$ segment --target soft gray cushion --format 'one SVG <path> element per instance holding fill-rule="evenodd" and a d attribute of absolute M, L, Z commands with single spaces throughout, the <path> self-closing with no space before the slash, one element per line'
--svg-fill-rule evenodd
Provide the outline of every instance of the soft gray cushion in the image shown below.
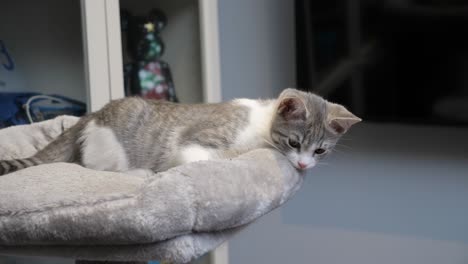
<path fill-rule="evenodd" d="M 179 263 L 185 263 L 213 249 L 254 220 L 284 203 L 297 191 L 303 179 L 284 157 L 275 151 L 263 149 L 253 151 L 231 160 L 217 160 L 197 162 L 177 167 L 159 174 L 129 174 L 91 170 L 75 164 L 59 163 L 36 166 L 0 177 L 0 254 L 70 257 L 80 259 L 125 260 L 164 260 Z M 0 159 L 28 157 L 77 121 L 74 117 L 61 117 L 56 119 L 32 125 L 15 127 L 0 130 Z"/>

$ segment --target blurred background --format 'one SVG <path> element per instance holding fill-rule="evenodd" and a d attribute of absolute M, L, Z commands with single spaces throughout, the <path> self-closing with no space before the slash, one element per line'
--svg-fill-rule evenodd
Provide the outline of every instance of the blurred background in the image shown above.
<path fill-rule="evenodd" d="M 314 91 L 333 100 L 343 102 L 368 121 L 382 121 L 439 125 L 466 125 L 468 121 L 468 93 L 466 72 L 468 35 L 467 20 L 468 5 L 465 1 L 399 0 L 367 1 L 296 1 L 298 85 L 302 87 L 310 87 Z"/>
<path fill-rule="evenodd" d="M 277 1 L 279 13 L 287 11 L 291 16 L 279 15 L 285 21 L 294 21 L 289 26 L 295 29 L 295 70 L 285 66 L 283 71 L 290 79 L 273 78 L 285 85 L 293 79 L 300 88 L 317 93 L 333 101 L 344 104 L 364 120 L 346 135 L 334 155 L 309 173 L 302 189 L 286 206 L 261 219 L 229 243 L 231 263 L 435 263 L 468 263 L 468 257 L 468 125 L 468 31 L 468 2 L 453 0 L 401 0 L 369 1 L 343 0 L 319 1 L 297 0 L 293 3 Z M 292 48 L 284 39 L 292 38 L 286 32 L 282 34 L 283 51 Z"/>
<path fill-rule="evenodd" d="M 291 201 L 253 224 L 211 256 L 206 256 L 198 263 L 325 263 L 412 263 L 468 263 L 468 106 L 468 2 L 461 0 L 334 0 L 322 1 L 300 0 L 81 0 L 17 0 L 0 2 L 0 127 L 36 122 L 62 114 L 80 115 L 98 109 L 110 100 L 130 95 L 187 103 L 213 102 L 238 98 L 275 98 L 285 87 L 294 87 L 313 92 L 346 106 L 364 120 L 344 137 L 334 155 L 310 171 L 301 190 Z M 0 257 L 0 263 L 72 263 L 72 260 Z"/>

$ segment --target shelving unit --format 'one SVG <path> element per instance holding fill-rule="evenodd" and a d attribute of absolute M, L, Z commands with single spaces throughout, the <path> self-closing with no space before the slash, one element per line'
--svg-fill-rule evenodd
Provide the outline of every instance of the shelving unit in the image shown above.
<path fill-rule="evenodd" d="M 0 40 L 4 41 L 15 62 L 15 68 L 12 72 L 0 69 L 0 92 L 18 92 L 29 91 L 50 94 L 61 94 L 87 103 L 89 111 L 96 111 L 111 100 L 124 97 L 122 48 L 120 26 L 120 9 L 125 8 L 135 14 L 145 14 L 152 8 L 158 8 L 164 11 L 168 18 L 168 24 L 161 34 L 166 46 L 162 59 L 169 63 L 172 73 L 177 95 L 182 103 L 217 102 L 221 100 L 218 18 L 218 0 L 161 0 L 157 1 L 141 0 L 136 1 L 126 0 L 73 0 L 69 1 L 55 0 L 16 0 L 2 2 L 0 12 Z M 223 264 L 228 263 L 226 243 L 213 253 L 203 259 L 201 263 Z M 0 64 L 5 59 L 0 56 Z"/>
<path fill-rule="evenodd" d="M 168 18 L 168 24 L 161 34 L 166 46 L 162 59 L 169 63 L 171 68 L 176 91 L 181 102 L 189 103 L 212 102 L 217 102 L 221 100 L 218 18 L 217 0 L 188 0 L 174 1 L 166 0 L 156 1 L 142 0 L 138 1 L 120 0 L 81 0 L 82 7 L 83 29 L 86 38 L 85 47 L 87 58 L 86 71 L 89 75 L 88 82 L 92 110 L 98 109 L 109 100 L 123 97 L 123 78 L 122 49 L 119 14 L 121 8 L 127 9 L 132 13 L 138 15 L 145 14 L 153 8 L 158 8 L 164 11 Z M 107 74 L 97 74 L 98 70 L 107 72 Z"/>
<path fill-rule="evenodd" d="M 66 2 L 58 0 L 19 0 L 4 2 L 0 11 L 0 23 L 6 26 L 0 27 L 0 39 L 4 41 L 15 62 L 15 71 L 0 70 L 1 91 L 28 91 L 61 94 L 88 103 L 88 110 L 93 111 L 97 110 L 110 100 L 123 97 L 122 51 L 119 13 L 121 8 L 126 8 L 135 14 L 143 14 L 152 8 L 159 8 L 167 14 L 169 23 L 161 34 L 167 47 L 162 59 L 168 62 L 171 68 L 178 96 L 182 102 L 190 103 L 219 101 L 221 97 L 219 66 L 219 55 L 217 21 L 217 1 L 197 0 L 172 1 L 168 0 L 157 1 L 103 0 L 77 0 Z"/>

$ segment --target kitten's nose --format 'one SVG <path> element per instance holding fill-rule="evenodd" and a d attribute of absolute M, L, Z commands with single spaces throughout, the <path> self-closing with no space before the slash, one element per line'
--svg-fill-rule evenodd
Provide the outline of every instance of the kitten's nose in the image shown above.
<path fill-rule="evenodd" d="M 304 163 L 300 162 L 298 162 L 298 165 L 300 169 L 303 169 L 307 167 L 308 166 Z"/>

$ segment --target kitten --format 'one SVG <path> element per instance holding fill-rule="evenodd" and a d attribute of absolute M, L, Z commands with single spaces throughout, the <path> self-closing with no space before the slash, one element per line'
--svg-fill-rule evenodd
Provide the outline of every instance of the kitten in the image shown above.
<path fill-rule="evenodd" d="M 194 161 L 233 157 L 257 148 L 273 147 L 287 157 L 295 167 L 301 170 L 311 168 L 331 151 L 341 136 L 354 124 L 361 120 L 340 105 L 331 103 L 316 95 L 293 89 L 286 89 L 275 100 L 261 100 L 239 99 L 223 103 L 190 105 L 148 100 L 134 97 L 113 101 L 98 111 L 81 118 L 76 125 L 65 131 L 47 146 L 32 157 L 25 159 L 0 161 L 0 175 L 30 166 L 55 162 L 74 162 L 91 169 L 111 171 L 127 171 L 139 169 L 149 169 L 155 172 L 165 171 L 169 168 Z"/>

